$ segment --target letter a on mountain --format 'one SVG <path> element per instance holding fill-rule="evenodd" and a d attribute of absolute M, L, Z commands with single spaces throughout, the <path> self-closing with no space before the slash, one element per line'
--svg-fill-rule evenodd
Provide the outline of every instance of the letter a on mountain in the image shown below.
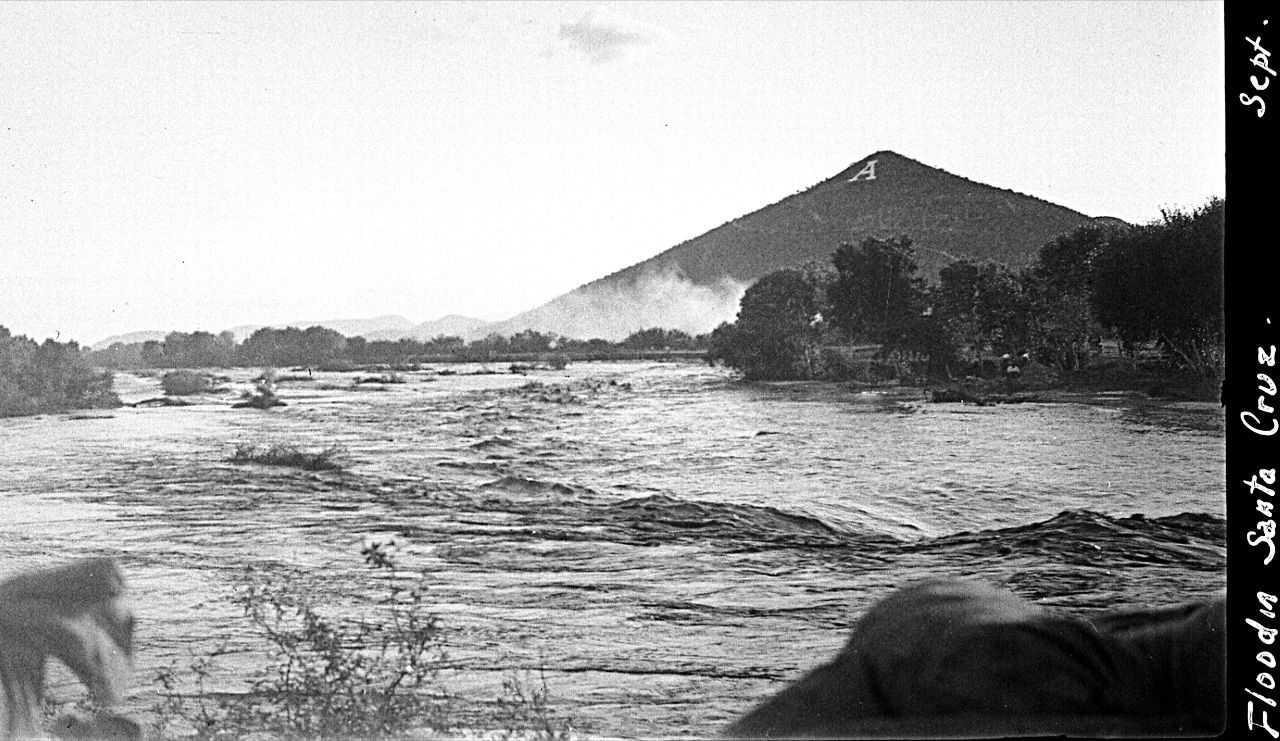
<path fill-rule="evenodd" d="M 876 179 L 875 170 L 875 166 L 878 160 L 871 160 L 856 174 L 853 177 L 849 178 L 847 182 L 853 182 L 863 180 L 872 180 Z"/>

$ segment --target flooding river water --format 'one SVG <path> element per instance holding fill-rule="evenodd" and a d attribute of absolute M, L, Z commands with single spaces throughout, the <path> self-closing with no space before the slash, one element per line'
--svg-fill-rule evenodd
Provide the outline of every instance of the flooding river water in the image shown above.
<path fill-rule="evenodd" d="M 976 406 L 926 403 L 916 390 L 869 392 L 825 384 L 743 384 L 721 369 L 673 363 L 577 363 L 562 371 L 471 375 L 480 365 L 401 374 L 405 383 L 354 383 L 362 374 L 320 373 L 279 384 L 286 407 L 265 411 L 230 408 L 256 371 L 229 370 L 228 392 L 190 405 L 0 420 L 0 491 L 6 571 L 64 562 L 75 555 L 113 554 L 129 578 L 138 619 L 135 708 L 154 701 L 156 669 L 226 645 L 231 648 L 221 689 L 237 691 L 262 659 L 261 647 L 231 598 L 247 565 L 342 602 L 358 603 L 376 590 L 359 554 L 366 538 L 395 536 L 403 566 L 425 572 L 429 606 L 446 628 L 455 692 L 493 697 L 510 668 L 545 669 L 553 706 L 583 736 L 712 736 L 735 716 L 837 651 L 857 615 L 900 583 L 941 574 L 978 576 L 1029 598 L 1082 613 L 1106 607 L 1166 605 L 1213 593 L 1225 585 L 1222 413 L 1215 404 L 1157 402 L 1139 394 L 1103 394 L 1065 402 Z M 316 472 L 229 462 L 237 443 L 346 448 L 344 471 Z M 116 383 L 127 403 L 160 395 L 158 380 L 121 374 Z"/>

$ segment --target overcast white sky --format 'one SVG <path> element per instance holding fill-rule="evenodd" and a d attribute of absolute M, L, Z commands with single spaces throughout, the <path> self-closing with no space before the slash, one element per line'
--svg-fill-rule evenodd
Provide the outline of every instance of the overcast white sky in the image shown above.
<path fill-rule="evenodd" d="M 887 149 L 975 180 L 1034 195 L 1095 216 L 1149 222 L 1165 207 L 1193 207 L 1224 193 L 1222 3 L 860 3 L 333 3 L 21 4 L 0 2 L 0 322 L 17 334 L 93 343 L 111 334 L 146 329 L 213 330 L 244 324 L 401 314 L 417 322 L 450 313 L 497 318 L 517 313 L 820 181 L 875 150 Z"/>

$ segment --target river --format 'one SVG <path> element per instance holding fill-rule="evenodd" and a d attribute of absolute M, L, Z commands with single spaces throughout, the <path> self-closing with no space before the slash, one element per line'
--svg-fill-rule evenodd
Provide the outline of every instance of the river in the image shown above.
<path fill-rule="evenodd" d="M 866 391 L 819 383 L 744 384 L 722 369 L 689 363 L 575 363 L 562 371 L 482 374 L 483 366 L 450 366 L 401 374 L 402 383 L 355 383 L 363 374 L 294 372 L 278 388 L 288 406 L 263 412 L 230 407 L 256 371 L 225 370 L 227 389 L 190 405 L 0 419 L 0 490 L 7 571 L 59 563 L 78 555 L 115 555 L 127 575 L 138 618 L 135 709 L 154 703 L 156 669 L 228 645 L 219 688 L 234 693 L 266 659 L 232 597 L 247 565 L 340 604 L 358 604 L 376 589 L 359 554 L 366 539 L 395 537 L 403 567 L 425 573 L 427 603 L 446 629 L 452 689 L 464 696 L 496 696 L 509 668 L 544 669 L 553 706 L 582 736 L 707 736 L 840 648 L 856 615 L 900 583 L 941 574 L 973 576 L 1007 586 L 1029 599 L 1083 613 L 1107 607 L 1167 605 L 1216 592 L 1225 585 L 1223 413 L 1213 404 L 1158 401 L 1133 393 L 1097 394 L 1061 402 L 994 405 L 931 404 L 913 389 Z M 344 470 L 313 472 L 228 461 L 238 443 L 344 447 Z M 160 395 L 158 379 L 119 374 L 116 387 L 128 403 Z"/>

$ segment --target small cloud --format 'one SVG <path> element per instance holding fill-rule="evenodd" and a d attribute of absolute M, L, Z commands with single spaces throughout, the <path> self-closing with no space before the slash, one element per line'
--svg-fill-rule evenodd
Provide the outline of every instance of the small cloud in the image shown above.
<path fill-rule="evenodd" d="M 587 56 L 593 64 L 603 64 L 619 59 L 628 48 L 652 44 L 660 39 L 660 33 L 655 29 L 628 18 L 608 13 L 599 9 L 591 9 L 576 23 L 560 24 L 559 39 Z"/>

